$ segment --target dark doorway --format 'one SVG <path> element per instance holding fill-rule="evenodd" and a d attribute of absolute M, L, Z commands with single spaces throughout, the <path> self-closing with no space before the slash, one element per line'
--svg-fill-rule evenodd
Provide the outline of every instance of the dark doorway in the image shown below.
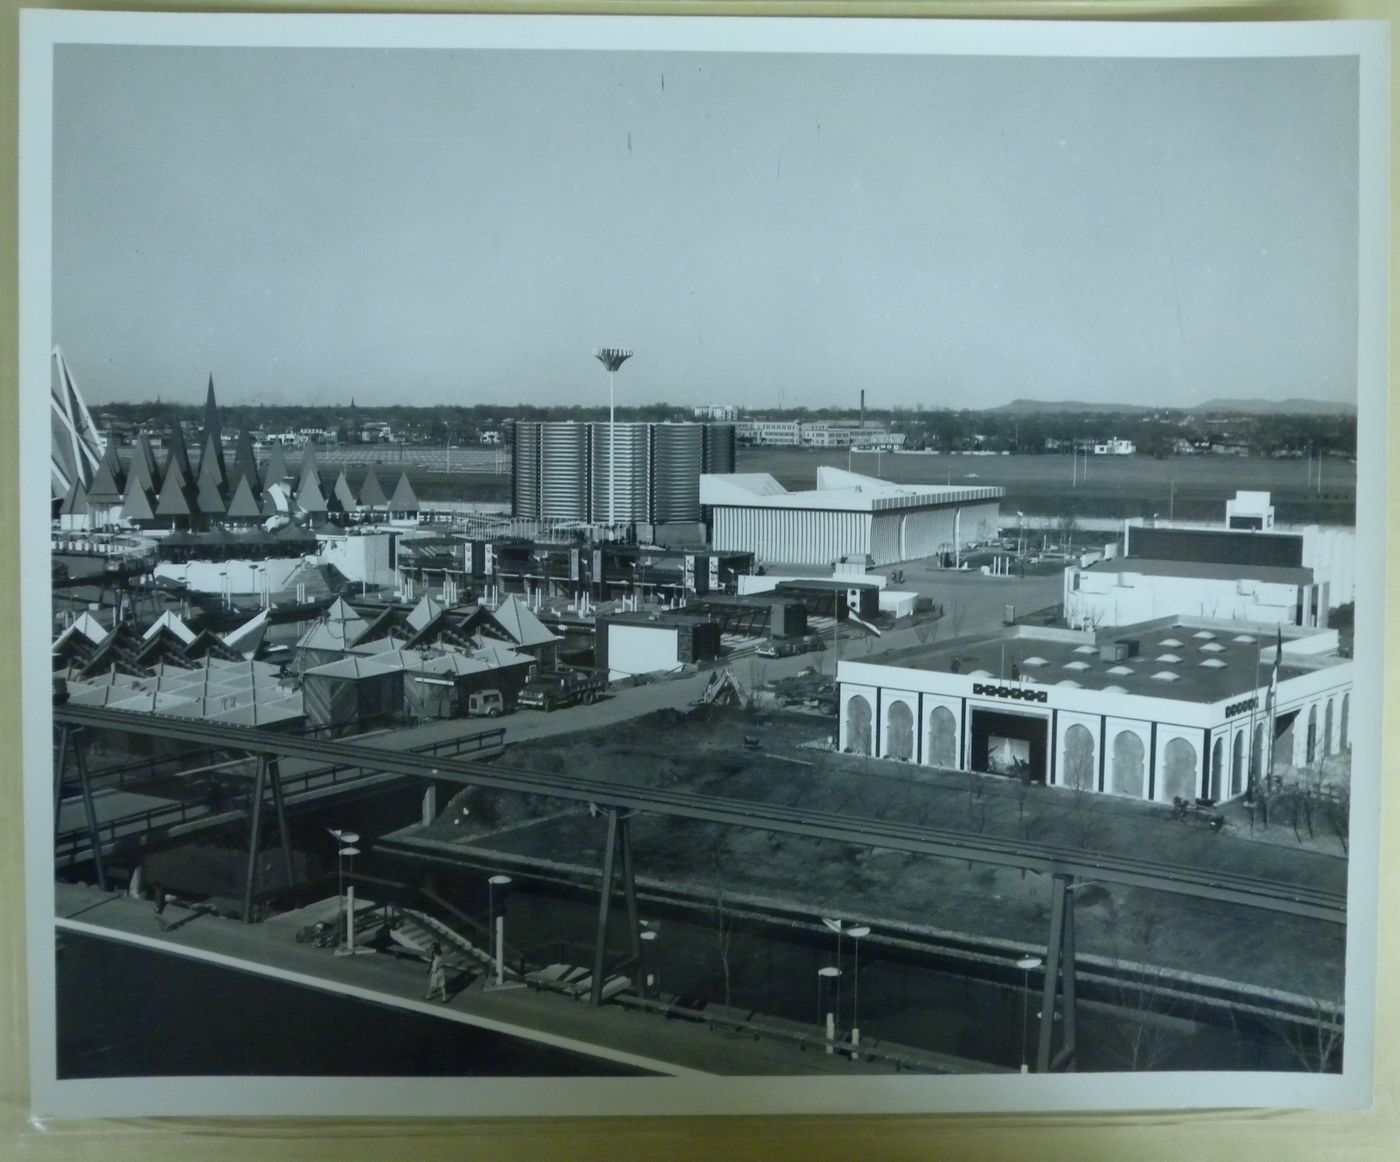
<path fill-rule="evenodd" d="M 1047 749 L 1048 721 L 1045 717 L 974 709 L 971 715 L 971 768 L 976 771 L 1006 775 L 1023 775 L 1033 783 L 1047 782 Z"/>

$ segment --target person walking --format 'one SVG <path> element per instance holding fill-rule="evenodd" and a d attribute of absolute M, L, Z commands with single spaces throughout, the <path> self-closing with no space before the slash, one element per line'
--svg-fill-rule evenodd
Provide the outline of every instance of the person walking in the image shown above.
<path fill-rule="evenodd" d="M 152 887 L 155 900 L 155 914 L 160 930 L 164 932 L 169 930 L 169 924 L 165 917 L 166 906 L 171 902 L 173 897 L 166 893 L 161 885 L 157 884 Z"/>
<path fill-rule="evenodd" d="M 428 990 L 424 999 L 438 999 L 445 1003 L 448 999 L 446 989 L 445 960 L 440 946 L 435 940 L 430 947 L 430 956 L 428 972 L 429 980 Z"/>

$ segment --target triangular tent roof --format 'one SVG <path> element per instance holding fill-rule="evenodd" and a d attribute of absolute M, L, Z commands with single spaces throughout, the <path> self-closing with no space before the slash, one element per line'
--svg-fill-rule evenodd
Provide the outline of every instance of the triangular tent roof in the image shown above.
<path fill-rule="evenodd" d="M 424 628 L 443 612 L 446 607 L 442 602 L 430 595 L 425 595 L 407 615 L 405 619 L 406 625 L 416 632 L 420 631 Z"/>
<path fill-rule="evenodd" d="M 202 468 L 198 486 L 196 503 L 201 515 L 222 516 L 226 512 L 227 503 L 217 471 L 212 469 L 206 473 Z"/>
<path fill-rule="evenodd" d="M 547 629 L 539 619 L 517 595 L 509 595 L 493 613 L 495 619 L 518 646 L 526 647 L 560 641 L 559 637 Z"/>
<path fill-rule="evenodd" d="M 204 437 L 206 442 L 211 436 L 214 440 L 216 446 L 221 450 L 222 436 L 221 423 L 215 396 L 212 372 L 208 380 L 204 416 Z"/>
<path fill-rule="evenodd" d="M 269 616 L 267 610 L 262 610 L 247 622 L 224 635 L 223 640 L 227 647 L 249 659 L 256 653 L 263 641 L 269 625 Z"/>
<path fill-rule="evenodd" d="M 267 462 L 264 466 L 262 474 L 262 481 L 264 488 L 281 483 L 287 479 L 290 474 L 287 467 L 284 449 L 280 442 L 273 445 Z"/>
<path fill-rule="evenodd" d="M 172 421 L 166 461 L 165 472 L 168 476 L 173 465 L 177 465 L 185 481 L 190 481 L 194 474 L 183 432 L 183 428 L 179 419 Z"/>
<path fill-rule="evenodd" d="M 319 475 L 313 471 L 302 476 L 296 494 L 296 506 L 302 511 L 309 513 L 325 513 L 327 509 L 326 501 L 320 484 Z"/>
<path fill-rule="evenodd" d="M 116 449 L 115 439 L 109 439 L 103 456 L 87 488 L 88 499 L 90 503 L 107 505 L 120 503 L 122 499 L 122 485 L 124 477 Z"/>
<path fill-rule="evenodd" d="M 94 645 L 99 645 L 105 640 L 109 632 L 90 612 L 84 611 L 68 626 L 54 643 L 55 650 L 66 640 L 76 637 L 83 637 Z"/>
<path fill-rule="evenodd" d="M 143 430 L 138 434 L 131 461 L 128 470 L 128 489 L 132 478 L 136 479 L 148 490 L 154 492 L 157 487 L 156 462 L 146 434 Z"/>
<path fill-rule="evenodd" d="M 304 481 L 309 474 L 319 474 L 319 467 L 314 444 L 308 441 L 304 446 L 297 473 L 299 482 Z"/>
<path fill-rule="evenodd" d="M 155 517 L 151 492 L 134 470 L 128 476 L 127 485 L 120 515 L 124 520 L 137 521 L 151 520 Z"/>
<path fill-rule="evenodd" d="M 79 480 L 75 480 L 67 495 L 60 506 L 60 515 L 86 515 L 90 510 L 86 491 Z"/>
<path fill-rule="evenodd" d="M 419 512 L 419 502 L 406 474 L 401 472 L 387 507 L 392 512 Z"/>
<path fill-rule="evenodd" d="M 368 508 L 382 508 L 387 506 L 388 498 L 384 492 L 374 468 L 370 466 L 361 485 L 359 495 L 359 504 Z"/>
<path fill-rule="evenodd" d="M 195 633 L 180 616 L 171 610 L 167 610 L 148 627 L 142 635 L 142 640 L 148 640 L 163 628 L 173 633 L 183 642 L 187 644 L 195 639 Z"/>
<path fill-rule="evenodd" d="M 234 487 L 239 479 L 247 479 L 256 491 L 260 491 L 261 484 L 251 435 L 245 425 L 240 432 L 237 442 L 233 464 L 229 472 L 228 481 L 230 487 Z"/>
<path fill-rule="evenodd" d="M 248 477 L 244 476 L 239 481 L 227 508 L 225 515 L 229 518 L 259 520 L 263 515 L 263 508 L 255 497 Z"/>
<path fill-rule="evenodd" d="M 332 496 L 342 510 L 346 512 L 353 511 L 357 506 L 357 501 L 348 483 L 344 470 L 342 469 L 335 480 L 332 490 Z"/>
<path fill-rule="evenodd" d="M 160 493 L 157 500 L 155 514 L 158 518 L 188 516 L 193 515 L 192 499 L 186 477 L 177 460 L 173 460 L 167 469 Z"/>

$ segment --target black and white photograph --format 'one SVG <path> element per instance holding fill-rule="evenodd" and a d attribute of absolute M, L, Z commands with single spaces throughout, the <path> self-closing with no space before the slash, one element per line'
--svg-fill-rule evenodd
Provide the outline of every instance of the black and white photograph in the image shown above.
<path fill-rule="evenodd" d="M 1377 23 L 1134 25 L 708 18 L 208 16 L 26 12 L 21 145 L 21 543 L 29 1030 L 35 1116 L 875 1113 L 1368 1106 L 1372 1089 L 1383 691 L 1388 31 Z"/>

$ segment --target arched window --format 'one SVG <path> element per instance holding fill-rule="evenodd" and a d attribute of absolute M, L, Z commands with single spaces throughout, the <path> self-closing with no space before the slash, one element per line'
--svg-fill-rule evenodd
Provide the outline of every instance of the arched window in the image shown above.
<path fill-rule="evenodd" d="M 1348 750 L 1350 745 L 1349 734 L 1349 693 L 1343 695 L 1341 704 L 1339 730 L 1339 749 L 1344 752 Z"/>
<path fill-rule="evenodd" d="M 1213 744 L 1211 754 L 1210 785 L 1209 796 L 1218 802 L 1222 797 L 1222 777 L 1224 764 L 1223 749 L 1223 739 L 1216 738 Z"/>
<path fill-rule="evenodd" d="M 1330 698 L 1325 705 L 1323 724 L 1322 749 L 1321 756 L 1325 758 L 1331 755 L 1333 751 L 1334 701 Z"/>
<path fill-rule="evenodd" d="M 1316 761 L 1317 753 L 1317 708 L 1315 703 L 1309 709 L 1307 724 L 1305 756 L 1305 763 L 1309 765 Z"/>
<path fill-rule="evenodd" d="M 1234 734 L 1231 765 L 1230 792 L 1231 797 L 1240 795 L 1243 791 L 1245 731 L 1238 731 Z"/>
<path fill-rule="evenodd" d="M 869 701 L 863 695 L 853 695 L 847 703 L 846 720 L 846 749 L 852 753 L 867 755 L 871 754 L 871 731 L 872 713 Z"/>
<path fill-rule="evenodd" d="M 1112 788 L 1114 793 L 1139 798 L 1144 794 L 1144 749 L 1142 741 L 1134 731 L 1125 730 L 1116 734 L 1113 745 Z"/>
<path fill-rule="evenodd" d="M 1093 734 L 1084 725 L 1074 724 L 1067 729 L 1064 738 L 1064 785 L 1078 789 L 1093 789 L 1095 785 L 1095 749 Z"/>
<path fill-rule="evenodd" d="M 900 701 L 892 701 L 887 712 L 886 732 L 886 757 L 909 762 L 913 756 L 913 714 L 907 703 Z"/>
<path fill-rule="evenodd" d="M 1168 801 L 1178 798 L 1190 800 L 1196 798 L 1198 757 L 1194 746 L 1184 738 L 1174 738 L 1166 744 L 1164 751 L 1163 796 Z"/>
<path fill-rule="evenodd" d="M 929 743 L 928 760 L 930 764 L 947 769 L 957 769 L 957 752 L 956 723 L 953 713 L 946 707 L 940 706 L 931 711 L 929 726 Z"/>

